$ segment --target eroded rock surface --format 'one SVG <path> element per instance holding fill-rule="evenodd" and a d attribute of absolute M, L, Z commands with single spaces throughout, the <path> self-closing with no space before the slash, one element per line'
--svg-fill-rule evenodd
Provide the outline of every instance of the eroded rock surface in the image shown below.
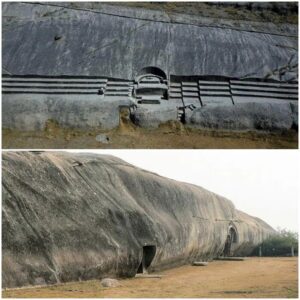
<path fill-rule="evenodd" d="M 236 210 L 232 202 L 222 197 L 197 186 L 165 178 L 153 173 L 140 169 L 112 156 L 91 154 L 77 154 L 54 152 L 7 152 L 3 154 L 2 173 L 3 184 L 2 205 L 2 287 L 11 287 L 71 281 L 120 276 L 134 276 L 139 268 L 145 248 L 152 251 L 152 259 L 148 271 L 157 270 L 196 261 L 207 261 L 223 253 L 229 228 L 235 227 L 237 237 L 232 249 L 234 255 L 246 255 L 265 238 L 275 231 L 263 221 Z"/>
<path fill-rule="evenodd" d="M 274 103 L 263 103 L 252 102 L 248 103 L 239 103 L 232 106 L 217 105 L 213 106 L 208 106 L 196 109 L 188 121 L 189 124 L 201 128 L 221 129 L 230 130 L 261 130 L 274 132 L 287 130 L 298 127 L 297 105 L 288 102 Z"/>
<path fill-rule="evenodd" d="M 166 10 L 147 9 L 147 2 L 142 8 L 86 2 L 78 4 L 69 2 L 53 3 L 32 3 L 8 2 L 3 4 L 2 11 L 3 32 L 2 37 L 3 73 L 9 75 L 3 82 L 3 128 L 26 131 L 44 130 L 47 122 L 53 119 L 61 128 L 100 129 L 113 129 L 119 125 L 119 107 L 138 107 L 131 115 L 136 125 L 144 127 L 158 127 L 162 122 L 181 120 L 182 108 L 193 105 L 197 110 L 192 114 L 188 108 L 183 117 L 196 126 L 206 128 L 221 128 L 233 130 L 261 130 L 286 129 L 290 124 L 290 115 L 284 107 L 293 101 L 292 110 L 297 111 L 298 51 L 298 28 L 295 22 L 297 4 L 251 4 L 250 10 L 254 9 L 252 16 L 274 9 L 293 17 L 294 22 L 266 22 L 263 14 L 257 19 L 265 22 L 250 21 L 235 17 L 238 7 L 232 11 L 227 7 L 218 18 L 210 11 L 211 16 L 183 13 L 171 13 Z M 144 91 L 150 99 L 141 99 L 134 93 L 137 77 L 150 72 L 163 75 L 168 96 L 157 99 L 157 90 L 152 86 L 153 94 Z M 206 96 L 207 82 L 200 88 L 197 81 L 200 77 L 204 80 L 256 80 L 260 83 L 269 81 L 255 91 L 253 86 L 238 86 L 223 98 L 219 98 L 220 91 L 210 90 Z M 81 86 L 66 85 L 66 75 L 69 81 L 78 80 L 85 83 Z M 293 113 L 292 127 L 297 130 L 298 124 L 297 113 Z M 246 97 L 251 104 L 240 104 Z M 236 107 L 223 107 L 236 103 Z M 219 105 L 220 107 L 202 107 L 206 106 Z M 107 82 L 101 86 L 101 79 Z M 232 19 L 227 18 L 231 11 Z M 241 7 L 245 4 L 237 3 Z"/>
<path fill-rule="evenodd" d="M 2 49 L 3 57 L 2 62 L 4 70 L 11 74 L 68 75 L 92 75 L 128 79 L 133 79 L 144 67 L 151 66 L 159 67 L 169 75 L 214 75 L 241 78 L 251 77 L 290 80 L 297 77 L 298 48 L 297 25 L 289 24 L 278 24 L 209 18 L 180 14 L 171 15 L 160 11 L 104 5 L 96 11 L 73 9 L 70 4 L 63 4 L 4 3 L 2 8 L 3 20 Z"/>
<path fill-rule="evenodd" d="M 101 280 L 101 285 L 104 287 L 116 287 L 120 286 L 120 284 L 118 280 L 109 278 L 104 278 L 106 279 Z"/>

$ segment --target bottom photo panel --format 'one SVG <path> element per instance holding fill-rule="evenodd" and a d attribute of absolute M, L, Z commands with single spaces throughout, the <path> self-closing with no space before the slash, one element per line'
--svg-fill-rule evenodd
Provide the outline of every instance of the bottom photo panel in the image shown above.
<path fill-rule="evenodd" d="M 299 160 L 297 151 L 152 150 L 72 150 L 66 151 L 2 151 L 2 298 L 231 298 L 298 298 L 298 169 Z"/>

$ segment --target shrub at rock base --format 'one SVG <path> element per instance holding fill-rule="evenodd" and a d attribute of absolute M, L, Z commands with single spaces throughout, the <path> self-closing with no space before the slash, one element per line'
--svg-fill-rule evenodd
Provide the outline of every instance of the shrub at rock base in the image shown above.
<path fill-rule="evenodd" d="M 294 255 L 298 255 L 298 233 L 296 232 L 289 231 L 285 229 L 279 229 L 277 233 L 273 235 L 264 241 L 261 245 L 256 247 L 253 252 L 252 255 L 256 256 L 259 255 L 259 249 L 261 246 L 262 256 L 292 256 L 292 250 L 294 253 Z"/>

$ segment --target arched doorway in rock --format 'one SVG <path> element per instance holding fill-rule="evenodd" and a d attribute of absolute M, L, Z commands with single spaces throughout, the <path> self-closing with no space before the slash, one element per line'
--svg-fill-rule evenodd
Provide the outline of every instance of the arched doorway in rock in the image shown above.
<path fill-rule="evenodd" d="M 152 245 L 146 245 L 148 246 L 143 246 L 142 251 L 143 251 L 142 255 L 142 259 L 138 268 L 137 273 L 148 273 L 147 269 L 149 268 L 155 256 L 156 252 L 156 246 Z"/>
<path fill-rule="evenodd" d="M 161 100 L 168 100 L 168 85 L 167 76 L 165 72 L 159 68 L 151 66 L 148 67 L 145 67 L 139 71 L 134 81 L 133 93 L 133 97 L 137 98 L 137 103 L 159 104 Z"/>
<path fill-rule="evenodd" d="M 228 257 L 233 255 L 233 247 L 238 241 L 237 229 L 233 226 L 232 225 L 228 227 L 228 232 L 224 248 L 223 252 L 223 256 Z"/>
<path fill-rule="evenodd" d="M 143 75 L 149 74 L 155 75 L 165 80 L 167 79 L 167 76 L 165 72 L 161 69 L 157 67 L 153 66 L 148 66 L 143 68 L 138 72 L 137 77 Z"/>

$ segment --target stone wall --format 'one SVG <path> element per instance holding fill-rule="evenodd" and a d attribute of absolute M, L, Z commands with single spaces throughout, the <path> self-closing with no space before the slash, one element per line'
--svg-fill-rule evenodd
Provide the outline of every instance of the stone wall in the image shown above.
<path fill-rule="evenodd" d="M 4 71 L 13 74 L 57 75 L 92 75 L 127 79 L 131 80 L 144 68 L 150 66 L 159 67 L 169 75 L 215 75 L 241 78 L 252 77 L 263 78 L 267 76 L 277 78 L 276 72 L 283 68 L 289 68 L 285 76 L 287 80 L 297 77 L 298 47 L 297 25 L 215 19 L 181 14 L 169 15 L 165 12 L 105 5 L 102 10 L 72 9 L 66 4 L 4 3 L 2 11 L 3 26 L 2 47 Z"/>

